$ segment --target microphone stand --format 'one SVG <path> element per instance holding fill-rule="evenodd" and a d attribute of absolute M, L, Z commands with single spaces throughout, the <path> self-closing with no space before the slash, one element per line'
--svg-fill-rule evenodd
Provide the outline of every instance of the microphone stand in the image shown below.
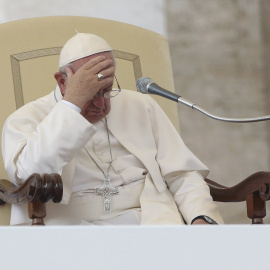
<path fill-rule="evenodd" d="M 236 123 L 246 123 L 263 121 L 270 120 L 270 115 L 251 118 L 230 118 L 217 116 L 213 114 L 210 113 L 202 108 L 191 102 L 183 98 L 177 94 L 164 89 L 152 81 L 149 77 L 143 77 L 136 81 L 136 86 L 139 91 L 144 94 L 152 94 L 161 96 L 176 102 L 181 103 L 204 114 L 213 119 L 221 121 Z"/>
<path fill-rule="evenodd" d="M 251 118 L 230 118 L 217 116 L 212 114 L 205 110 L 193 103 L 185 99 L 180 96 L 179 95 L 176 101 L 179 103 L 181 103 L 193 109 L 197 110 L 202 113 L 213 119 L 221 121 L 236 123 L 243 123 L 256 122 L 270 120 L 270 115 L 257 117 Z"/>

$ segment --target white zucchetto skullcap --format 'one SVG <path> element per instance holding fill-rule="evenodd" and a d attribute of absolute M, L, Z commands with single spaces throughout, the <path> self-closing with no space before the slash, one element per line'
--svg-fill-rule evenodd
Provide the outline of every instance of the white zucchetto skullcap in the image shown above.
<path fill-rule="evenodd" d="M 63 67 L 67 64 L 77 60 L 97 53 L 109 51 L 112 51 L 112 49 L 108 43 L 103 39 L 100 37 L 93 34 L 85 33 L 77 33 L 77 34 L 67 41 L 63 48 L 62 49 L 60 55 L 59 63 L 59 67 Z"/>

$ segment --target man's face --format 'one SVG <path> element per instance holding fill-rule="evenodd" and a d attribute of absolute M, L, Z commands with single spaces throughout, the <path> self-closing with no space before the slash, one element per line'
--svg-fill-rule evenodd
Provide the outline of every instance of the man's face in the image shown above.
<path fill-rule="evenodd" d="M 108 88 L 99 90 L 97 97 L 95 97 L 91 100 L 87 101 L 84 105 L 81 111 L 81 115 L 85 117 L 90 123 L 95 123 L 102 119 L 109 113 L 111 109 L 111 105 L 110 100 L 103 97 L 102 93 L 112 90 L 113 85 L 110 85 Z M 71 67 L 74 73 L 83 65 L 90 60 L 96 57 L 101 55 L 106 57 L 106 59 L 113 59 L 113 56 L 111 52 L 102 52 L 104 53 L 100 53 L 83 58 L 76 61 L 71 64 Z M 112 66 L 114 66 L 114 60 Z"/>
<path fill-rule="evenodd" d="M 82 109 L 81 114 L 91 123 L 95 123 L 104 118 L 109 113 L 111 109 L 111 105 L 110 100 L 105 98 L 101 95 L 98 95 L 100 96 L 94 98 L 94 99 L 87 102 L 85 104 Z M 103 89 L 102 91 L 101 89 L 99 93 L 103 93 Z M 108 91 L 106 90 L 104 89 L 104 91 Z M 113 88 L 111 87 L 110 86 L 111 89 L 110 90 Z"/>

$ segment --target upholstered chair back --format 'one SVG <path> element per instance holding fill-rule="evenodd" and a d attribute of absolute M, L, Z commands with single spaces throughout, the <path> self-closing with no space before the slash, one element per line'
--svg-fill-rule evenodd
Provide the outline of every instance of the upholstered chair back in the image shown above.
<path fill-rule="evenodd" d="M 1 131 L 5 120 L 11 113 L 25 104 L 49 93 L 55 88 L 56 84 L 53 74 L 58 71 L 58 62 L 60 50 L 67 40 L 77 33 L 76 31 L 96 34 L 104 38 L 113 48 L 117 63 L 116 75 L 122 88 L 136 91 L 136 81 L 141 77 L 149 77 L 155 82 L 169 90 L 174 91 L 174 87 L 171 63 L 168 43 L 166 38 L 154 32 L 131 25 L 114 21 L 95 18 L 66 16 L 55 16 L 20 20 L 6 23 L 0 25 L 0 33 L 1 37 L 0 50 L 0 97 L 1 95 L 0 104 L 1 111 L 0 116 L 0 123 Z M 178 130 L 179 130 L 176 104 L 163 98 L 154 96 Z M 8 225 L 10 217 L 10 205 L 0 206 L 0 225 Z M 8 179 L 1 156 L 0 161 L 0 179 Z"/>

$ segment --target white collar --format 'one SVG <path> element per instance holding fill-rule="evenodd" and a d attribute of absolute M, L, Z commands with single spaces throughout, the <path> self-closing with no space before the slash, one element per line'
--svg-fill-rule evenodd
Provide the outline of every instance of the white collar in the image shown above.
<path fill-rule="evenodd" d="M 61 101 L 63 97 L 60 90 L 59 86 L 57 85 L 54 91 L 54 97 L 56 102 L 60 101 L 60 99 Z"/>

